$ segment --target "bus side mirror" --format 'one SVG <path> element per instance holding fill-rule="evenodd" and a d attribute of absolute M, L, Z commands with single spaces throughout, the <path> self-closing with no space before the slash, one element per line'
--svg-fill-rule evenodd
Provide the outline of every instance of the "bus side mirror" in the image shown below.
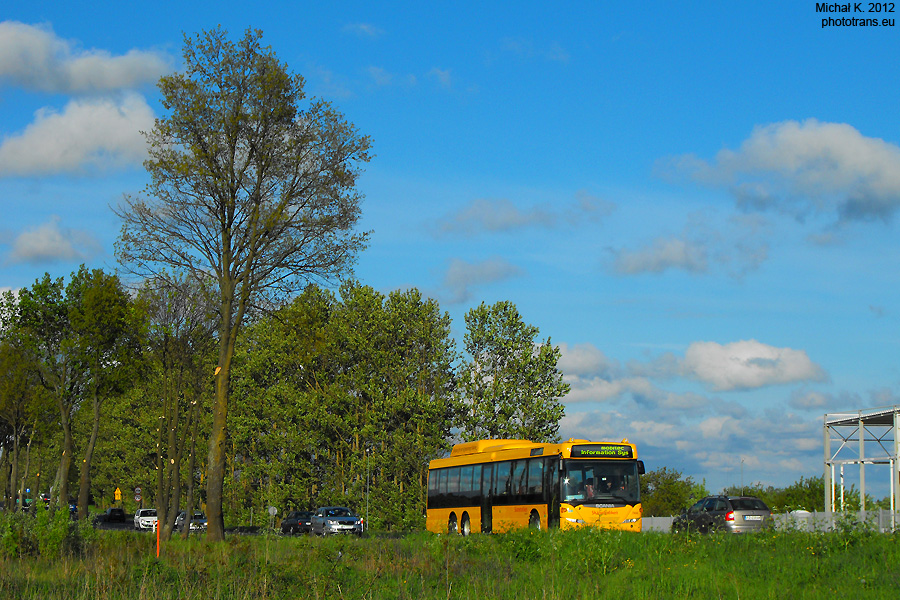
<path fill-rule="evenodd" d="M 645 473 L 645 467 L 643 461 L 638 460 L 637 463 L 638 474 L 640 475 L 644 475 Z"/>

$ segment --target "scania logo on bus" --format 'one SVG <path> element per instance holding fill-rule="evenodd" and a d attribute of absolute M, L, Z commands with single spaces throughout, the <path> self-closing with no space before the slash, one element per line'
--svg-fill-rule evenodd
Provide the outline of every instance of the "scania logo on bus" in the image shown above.
<path fill-rule="evenodd" d="M 622 459 L 633 458 L 633 454 L 631 446 L 618 444 L 595 444 L 589 445 L 572 446 L 571 457 L 576 458 L 587 458 L 591 457 L 602 458 L 618 458 Z"/>

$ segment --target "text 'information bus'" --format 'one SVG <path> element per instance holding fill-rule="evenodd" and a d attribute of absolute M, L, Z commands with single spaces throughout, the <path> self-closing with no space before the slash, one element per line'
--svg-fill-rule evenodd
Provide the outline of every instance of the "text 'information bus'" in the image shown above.
<path fill-rule="evenodd" d="M 426 529 L 436 533 L 501 532 L 520 527 L 555 528 L 565 529 L 584 526 L 641 531 L 641 513 L 639 476 L 645 472 L 643 462 L 638 460 L 635 446 L 626 440 L 613 443 L 571 439 L 560 444 L 544 444 L 521 440 L 504 440 L 496 439 L 455 444 L 449 457 L 430 461 L 429 472 Z"/>

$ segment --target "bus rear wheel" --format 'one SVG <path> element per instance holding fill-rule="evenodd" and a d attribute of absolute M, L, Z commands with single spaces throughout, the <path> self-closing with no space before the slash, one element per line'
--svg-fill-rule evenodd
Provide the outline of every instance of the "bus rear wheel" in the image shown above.
<path fill-rule="evenodd" d="M 451 513 L 448 522 L 448 534 L 454 534 L 458 532 L 457 519 L 455 513 Z"/>
<path fill-rule="evenodd" d="M 461 520 L 460 527 L 460 534 L 465 537 L 471 533 L 471 526 L 469 517 L 468 513 L 464 513 Z"/>
<path fill-rule="evenodd" d="M 531 528 L 541 530 L 541 522 L 539 514 L 535 511 L 532 511 L 530 515 L 529 522 L 529 527 Z"/>

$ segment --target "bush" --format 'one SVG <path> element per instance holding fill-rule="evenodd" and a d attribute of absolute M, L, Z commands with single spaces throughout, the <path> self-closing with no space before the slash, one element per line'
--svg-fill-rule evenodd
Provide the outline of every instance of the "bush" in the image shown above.
<path fill-rule="evenodd" d="M 50 510 L 39 507 L 36 515 L 23 511 L 0 515 L 0 555 L 6 558 L 33 557 L 55 558 L 71 555 L 86 555 L 97 542 L 97 533 L 91 525 L 85 521 L 76 522 L 71 520 L 68 510 Z"/>

